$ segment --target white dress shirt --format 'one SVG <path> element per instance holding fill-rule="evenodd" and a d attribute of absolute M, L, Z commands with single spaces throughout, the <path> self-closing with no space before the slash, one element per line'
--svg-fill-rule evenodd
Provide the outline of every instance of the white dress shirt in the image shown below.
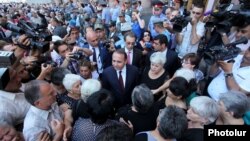
<path fill-rule="evenodd" d="M 33 106 L 32 105 L 26 116 L 24 123 L 23 133 L 25 140 L 26 141 L 36 141 L 38 140 L 38 136 L 42 131 L 46 131 L 47 132 L 53 137 L 55 134 L 52 130 L 50 123 L 53 119 L 58 119 L 56 120 L 63 121 L 62 114 L 60 111 L 58 105 L 57 107 L 57 103 L 54 103 L 49 111 L 38 109 L 37 107 Z"/>
<path fill-rule="evenodd" d="M 235 61 L 234 65 L 233 63 L 232 73 L 233 71 L 233 76 L 236 82 L 240 87 L 241 88 L 248 92 L 250 92 L 250 66 L 242 67 L 240 67 L 241 61 L 242 63 L 243 55 L 239 55 L 234 59 Z M 209 85 L 208 88 L 208 92 L 211 97 L 217 101 L 219 100 L 220 96 L 228 91 L 224 74 L 223 70 L 219 75 L 215 77 Z"/>
<path fill-rule="evenodd" d="M 124 87 L 125 89 L 126 81 L 126 64 L 121 71 L 122 71 L 121 75 L 122 75 Z M 116 70 L 117 74 L 117 77 L 119 81 L 119 74 L 120 70 Z"/>
<path fill-rule="evenodd" d="M 30 105 L 26 100 L 24 96 L 24 93 L 13 93 L 0 90 L 0 121 L 2 121 L 8 124 L 13 126 L 23 123 L 25 117 L 30 107 Z"/>

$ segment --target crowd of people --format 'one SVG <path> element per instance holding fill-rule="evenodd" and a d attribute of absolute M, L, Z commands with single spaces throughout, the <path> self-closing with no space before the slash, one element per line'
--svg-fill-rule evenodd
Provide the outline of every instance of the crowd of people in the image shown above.
<path fill-rule="evenodd" d="M 204 0 L 193 0 L 191 8 L 187 10 L 185 0 L 169 0 L 168 3 L 158 0 L 152 1 L 152 12 L 148 23 L 144 20 L 142 0 L 70 0 L 61 4 L 47 3 L 49 4 L 30 5 L 23 3 L 0 3 L 0 67 L 1 71 L 0 100 L 0 140 L 9 141 L 95 141 L 134 141 L 203 141 L 203 131 L 205 125 L 250 125 L 250 16 L 242 12 L 231 18 L 236 21 L 240 18 L 240 22 L 220 27 L 221 23 L 217 23 L 213 20 L 213 26 L 209 25 L 213 16 L 206 16 Z M 216 54 L 209 49 L 219 45 L 224 54 Z M 237 46 L 240 51 L 225 57 L 221 57 Z M 241 3 L 242 10 L 249 10 L 246 3 Z M 244 39 L 245 43 L 238 43 L 235 47 L 233 42 Z M 232 2 L 228 1 L 219 1 L 223 4 Z M 8 53 L 12 53 L 12 57 L 4 56 Z"/>

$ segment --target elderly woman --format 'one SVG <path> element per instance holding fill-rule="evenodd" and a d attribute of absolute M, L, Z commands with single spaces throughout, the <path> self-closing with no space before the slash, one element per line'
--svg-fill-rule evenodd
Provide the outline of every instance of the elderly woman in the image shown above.
<path fill-rule="evenodd" d="M 220 115 L 216 122 L 216 124 L 221 125 L 246 125 L 246 124 L 243 118 L 244 114 L 249 111 L 249 100 L 247 96 L 243 93 L 238 91 L 229 91 L 226 93 L 224 93 L 220 96 L 219 101 L 220 111 Z"/>
<path fill-rule="evenodd" d="M 94 79 L 88 79 L 86 80 L 85 80 L 81 87 L 81 99 L 79 100 L 78 101 L 73 110 L 73 114 L 72 114 L 74 121 L 78 119 L 80 117 L 85 118 L 89 118 L 88 109 L 86 105 L 87 100 L 89 96 L 93 94 L 95 92 L 99 91 L 101 88 L 101 84 L 98 80 Z"/>
<path fill-rule="evenodd" d="M 135 136 L 135 141 L 158 141 L 175 140 L 181 137 L 186 129 L 187 129 L 188 123 L 185 112 L 181 109 L 179 107 L 173 106 L 169 106 L 161 110 L 157 119 L 157 126 L 155 129 L 155 130 L 143 132 L 140 133 Z"/>
<path fill-rule="evenodd" d="M 136 134 L 142 131 L 146 131 L 155 129 L 156 125 L 156 123 L 155 122 L 158 115 L 158 110 L 153 107 L 154 100 L 153 95 L 151 91 L 145 84 L 142 84 L 135 87 L 132 93 L 131 100 L 132 98 L 132 106 L 126 106 L 119 109 L 117 118 L 122 117 L 125 121 L 129 121 L 131 122 L 133 126 L 133 130 L 134 134 Z"/>
<path fill-rule="evenodd" d="M 165 70 L 164 67 L 165 61 L 166 63 L 166 58 L 163 54 L 159 52 L 155 52 L 150 56 L 150 60 L 151 64 L 149 70 L 147 67 L 146 69 L 143 73 L 141 79 L 141 83 L 145 83 L 149 88 L 150 89 L 156 89 L 162 85 L 168 78 L 168 74 Z M 162 93 L 159 93 L 155 95 L 155 100 L 158 100 L 160 96 L 161 98 Z"/>
<path fill-rule="evenodd" d="M 188 128 L 188 129 L 185 133 L 182 140 L 195 141 L 203 141 L 203 133 L 204 125 L 207 125 L 213 123 L 218 117 L 220 112 L 219 110 L 219 106 L 216 101 L 206 96 L 199 96 L 197 97 L 196 97 L 191 100 L 190 107 L 187 113 L 187 117 L 189 121 Z"/>
<path fill-rule="evenodd" d="M 60 96 L 60 103 L 57 104 L 59 104 L 63 111 L 65 111 L 70 108 L 71 110 L 74 107 L 77 102 L 78 98 L 79 100 L 81 96 L 80 90 L 81 84 L 81 77 L 79 75 L 71 74 L 66 74 L 63 80 L 63 84 L 65 88 L 68 92 L 66 95 Z"/>

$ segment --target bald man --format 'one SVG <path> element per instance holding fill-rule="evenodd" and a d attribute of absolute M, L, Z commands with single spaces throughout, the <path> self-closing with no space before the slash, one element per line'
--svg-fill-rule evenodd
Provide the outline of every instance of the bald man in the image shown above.
<path fill-rule="evenodd" d="M 103 45 L 99 40 L 96 32 L 89 30 L 86 35 L 86 39 L 88 44 L 84 47 L 91 49 L 93 53 L 89 58 L 89 59 L 92 63 L 92 64 L 96 66 L 97 72 L 100 74 L 98 75 L 102 74 L 104 68 L 111 66 L 111 57 L 112 59 L 111 53 L 108 52 L 107 47 L 106 49 Z"/>

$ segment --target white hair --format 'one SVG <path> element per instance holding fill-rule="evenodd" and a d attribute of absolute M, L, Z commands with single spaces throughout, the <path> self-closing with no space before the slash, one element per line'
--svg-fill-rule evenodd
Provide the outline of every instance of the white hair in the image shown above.
<path fill-rule="evenodd" d="M 101 89 L 101 85 L 100 81 L 99 81 L 95 79 L 89 79 L 85 80 L 81 87 L 81 97 L 84 102 L 86 102 L 88 97 L 95 92 L 100 90 Z"/>
<path fill-rule="evenodd" d="M 196 78 L 195 77 L 195 75 L 194 71 L 191 70 L 186 68 L 182 68 L 178 70 L 177 70 L 175 74 L 176 77 L 179 77 L 177 76 L 185 78 L 188 82 L 192 79 Z"/>
<path fill-rule="evenodd" d="M 218 103 L 214 100 L 206 96 L 199 96 L 194 98 L 193 98 L 190 103 L 190 107 L 194 110 L 195 113 L 204 118 L 208 120 L 205 124 L 209 124 L 215 121 L 218 117 L 220 113 L 219 107 Z"/>
<path fill-rule="evenodd" d="M 74 83 L 80 80 L 81 82 L 81 77 L 79 75 L 73 74 L 66 74 L 63 80 L 63 84 L 66 90 L 69 91 L 71 90 Z"/>
<path fill-rule="evenodd" d="M 160 64 L 164 65 L 166 62 L 166 56 L 162 53 L 160 52 L 157 52 L 153 53 L 150 57 L 150 62 L 153 63 Z"/>

